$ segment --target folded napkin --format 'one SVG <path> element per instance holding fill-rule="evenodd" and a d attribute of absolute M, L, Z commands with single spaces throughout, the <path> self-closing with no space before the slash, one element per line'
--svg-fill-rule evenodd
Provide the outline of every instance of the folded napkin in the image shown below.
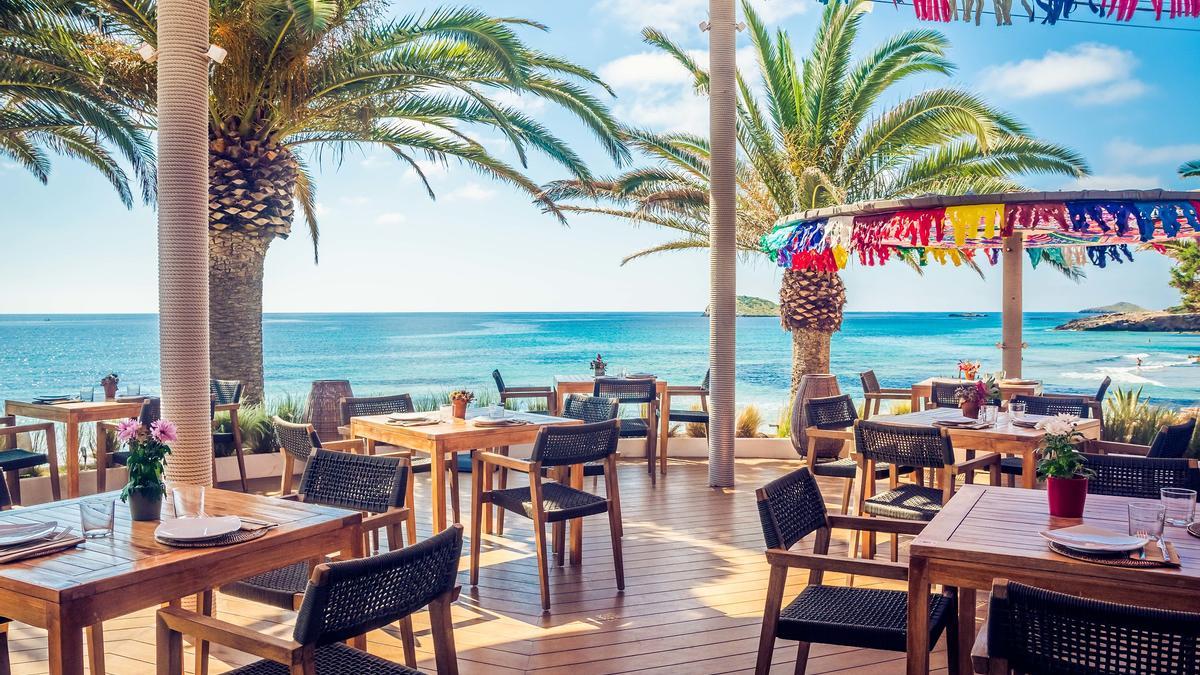
<path fill-rule="evenodd" d="M 477 426 L 484 427 L 495 427 L 518 426 L 530 424 L 528 421 L 515 418 L 494 419 L 488 418 L 476 418 L 471 421 Z"/>
<path fill-rule="evenodd" d="M 980 429 L 992 427 L 991 423 L 975 420 L 970 420 L 964 419 L 962 420 L 952 419 L 950 420 L 937 420 L 933 422 L 933 426 L 966 429 Z"/>
<path fill-rule="evenodd" d="M 280 523 L 271 522 L 242 516 L 240 517 L 241 525 L 241 530 L 250 532 L 277 527 Z"/>
<path fill-rule="evenodd" d="M 1165 558 L 1162 551 L 1156 542 L 1150 542 L 1144 548 L 1139 551 L 1134 551 L 1129 557 L 1152 562 L 1164 567 L 1180 567 L 1181 563 L 1177 552 L 1172 542 L 1168 541 L 1162 542 L 1168 553 L 1169 557 Z"/>
<path fill-rule="evenodd" d="M 83 537 L 73 535 L 69 527 L 52 538 L 39 540 L 0 549 L 0 564 L 10 563 L 54 553 L 67 549 L 72 548 L 85 541 Z"/>

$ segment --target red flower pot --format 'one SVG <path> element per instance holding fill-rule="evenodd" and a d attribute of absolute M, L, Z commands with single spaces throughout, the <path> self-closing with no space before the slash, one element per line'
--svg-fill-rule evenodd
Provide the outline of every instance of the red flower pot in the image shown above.
<path fill-rule="evenodd" d="M 963 415 L 964 416 L 971 419 L 977 419 L 980 411 L 980 404 L 977 402 L 972 402 L 964 401 L 960 403 L 960 409 Z"/>
<path fill-rule="evenodd" d="M 468 401 L 464 400 L 451 400 L 452 410 L 452 414 L 454 418 L 461 419 L 465 419 Z"/>
<path fill-rule="evenodd" d="M 1047 477 L 1047 492 L 1050 515 L 1054 517 L 1075 519 L 1082 518 L 1087 494 L 1088 479 L 1084 478 L 1065 478 Z"/>

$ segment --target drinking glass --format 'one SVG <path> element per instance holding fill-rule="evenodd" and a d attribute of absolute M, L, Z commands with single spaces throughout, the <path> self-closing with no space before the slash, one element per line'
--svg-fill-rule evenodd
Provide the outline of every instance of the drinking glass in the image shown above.
<path fill-rule="evenodd" d="M 985 405 L 982 410 L 981 419 L 988 424 L 995 425 L 998 419 L 999 407 L 994 405 Z"/>
<path fill-rule="evenodd" d="M 1175 526 L 1181 526 L 1185 527 L 1191 523 L 1194 517 L 1197 494 L 1195 490 L 1183 488 L 1161 488 L 1160 493 L 1161 504 L 1165 511 L 1165 519 L 1168 524 Z"/>
<path fill-rule="evenodd" d="M 1013 419 L 1024 419 L 1027 408 L 1027 404 L 1024 402 L 1010 402 L 1009 409 L 1010 414 Z"/>
<path fill-rule="evenodd" d="M 80 387 L 79 394 L 80 400 L 90 402 L 94 401 L 94 393 L 95 389 L 94 386 L 85 385 Z"/>
<path fill-rule="evenodd" d="M 1132 536 L 1143 536 L 1155 540 L 1161 538 L 1164 526 L 1165 509 L 1160 503 L 1129 503 L 1128 508 L 1128 534 Z"/>
<path fill-rule="evenodd" d="M 444 422 L 449 422 L 453 421 L 453 409 L 452 405 L 443 405 L 438 408 L 439 418 Z"/>
<path fill-rule="evenodd" d="M 114 528 L 115 500 L 111 499 L 96 499 L 79 502 L 82 534 L 86 538 L 98 538 L 111 536 Z"/>
<path fill-rule="evenodd" d="M 175 488 L 171 489 L 174 512 L 176 518 L 197 518 L 205 516 L 205 489 L 202 485 L 183 488 Z"/>
<path fill-rule="evenodd" d="M 123 390 L 122 396 L 137 396 L 141 395 L 141 386 L 134 384 L 125 384 Z"/>

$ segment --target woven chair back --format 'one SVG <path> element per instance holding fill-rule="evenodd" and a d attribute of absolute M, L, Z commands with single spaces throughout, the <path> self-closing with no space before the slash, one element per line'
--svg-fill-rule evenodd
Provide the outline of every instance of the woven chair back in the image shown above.
<path fill-rule="evenodd" d="M 1191 462 L 1185 459 L 1168 459 L 1113 455 L 1099 455 L 1087 454 L 1086 458 L 1087 466 L 1092 472 L 1088 480 L 1088 493 L 1096 494 L 1159 500 L 1161 488 L 1177 488 L 1200 489 L 1200 471 L 1192 467 Z"/>
<path fill-rule="evenodd" d="M 1090 407 L 1088 400 L 1084 398 L 1064 397 L 1055 396 L 1051 397 L 1047 396 L 1015 395 L 1010 399 L 1010 403 L 1025 403 L 1027 413 L 1035 415 L 1054 416 L 1052 415 L 1066 414 L 1073 415 L 1079 418 L 1087 418 Z"/>
<path fill-rule="evenodd" d="M 311 455 L 313 450 L 320 447 L 320 441 L 309 425 L 290 423 L 274 415 L 272 422 L 274 430 L 276 445 L 293 457 L 298 460 L 307 461 Z"/>
<path fill-rule="evenodd" d="M 652 378 L 639 379 L 625 378 L 596 378 L 594 386 L 593 396 L 618 399 L 621 404 L 636 404 L 649 403 L 657 399 L 656 380 Z"/>
<path fill-rule="evenodd" d="M 561 415 L 562 417 L 579 420 L 589 423 L 599 422 L 616 419 L 618 415 L 619 400 L 615 398 L 591 396 L 582 394 L 571 394 L 566 397 Z"/>
<path fill-rule="evenodd" d="M 347 397 L 340 399 L 339 403 L 342 426 L 350 423 L 350 418 L 355 417 L 416 412 L 411 396 L 405 393 L 396 395 L 369 397 Z"/>
<path fill-rule="evenodd" d="M 505 390 L 505 386 L 504 381 L 499 370 L 495 368 L 492 372 L 492 376 L 494 380 L 497 387 L 498 392 L 503 393 Z"/>
<path fill-rule="evenodd" d="M 939 468 L 954 462 L 951 442 L 936 427 L 922 427 L 858 420 L 855 424 L 856 451 L 865 458 L 877 462 L 885 462 L 901 466 L 927 468 Z"/>
<path fill-rule="evenodd" d="M 836 429 L 850 427 L 858 418 L 854 402 L 848 394 L 836 396 L 809 399 L 806 403 L 809 424 L 820 429 Z"/>
<path fill-rule="evenodd" d="M 868 370 L 860 373 L 860 380 L 864 393 L 876 393 L 881 390 L 881 386 L 876 375 L 873 370 Z"/>
<path fill-rule="evenodd" d="M 547 426 L 541 428 L 531 454 L 531 460 L 548 467 L 573 465 L 602 460 L 616 452 L 620 429 L 619 421 L 613 419 L 605 421 L 571 426 Z"/>
<path fill-rule="evenodd" d="M 227 404 L 240 403 L 244 387 L 242 381 L 230 380 L 210 379 L 210 397 L 218 404 Z"/>
<path fill-rule="evenodd" d="M 319 646 L 341 641 L 384 627 L 414 613 L 439 596 L 452 591 L 455 587 L 462 546 L 462 527 L 456 525 L 410 547 L 373 556 L 320 565 L 313 573 L 320 583 L 310 581 L 297 617 L 293 637 L 300 644 Z"/>
<path fill-rule="evenodd" d="M 1111 377 L 1106 376 L 1099 386 L 1095 399 L 1099 403 L 1103 403 L 1108 389 L 1112 382 Z"/>
<path fill-rule="evenodd" d="M 361 455 L 320 449 L 316 449 L 309 459 L 305 469 L 299 491 L 307 502 L 376 513 L 403 506 L 407 480 L 408 465 L 398 457 Z"/>
<path fill-rule="evenodd" d="M 1193 417 L 1180 424 L 1163 426 L 1159 430 L 1152 441 L 1147 457 L 1152 458 L 1183 458 L 1188 451 L 1198 421 Z"/>
<path fill-rule="evenodd" d="M 931 384 L 931 400 L 934 405 L 940 408 L 954 408 L 959 406 L 957 395 L 958 390 L 963 384 L 956 382 L 940 382 L 936 381 Z"/>
<path fill-rule="evenodd" d="M 787 549 L 814 531 L 827 525 L 825 504 L 818 485 L 808 468 L 801 468 L 769 483 L 757 492 L 758 500 L 757 504 L 766 547 Z"/>

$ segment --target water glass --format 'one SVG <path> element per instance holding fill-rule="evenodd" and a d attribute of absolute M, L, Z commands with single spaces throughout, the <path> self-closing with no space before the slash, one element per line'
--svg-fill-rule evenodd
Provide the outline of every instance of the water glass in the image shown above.
<path fill-rule="evenodd" d="M 95 387 L 86 385 L 80 387 L 79 393 L 79 397 L 81 401 L 91 402 L 94 401 L 94 397 Z"/>
<path fill-rule="evenodd" d="M 201 486 L 191 486 L 184 488 L 175 488 L 171 489 L 173 507 L 176 518 L 197 518 L 205 516 L 205 488 Z"/>
<path fill-rule="evenodd" d="M 1009 408 L 1010 416 L 1014 419 L 1023 419 L 1025 416 L 1027 408 L 1027 404 L 1024 402 L 1009 402 Z"/>
<path fill-rule="evenodd" d="M 141 386 L 132 384 L 125 384 L 121 396 L 137 396 L 141 395 Z"/>
<path fill-rule="evenodd" d="M 443 405 L 439 407 L 438 412 L 440 420 L 444 422 L 453 422 L 453 409 L 452 405 Z"/>
<path fill-rule="evenodd" d="M 111 499 L 96 499 L 79 502 L 82 534 L 86 538 L 97 538 L 111 536 L 114 528 L 115 500 Z"/>
<path fill-rule="evenodd" d="M 1165 510 L 1161 503 L 1144 503 L 1128 503 L 1128 534 L 1132 536 L 1143 536 L 1155 540 L 1161 538 L 1164 526 Z"/>
<path fill-rule="evenodd" d="M 995 405 L 984 405 L 981 411 L 980 417 L 981 421 L 991 425 L 995 425 L 998 419 L 999 407 Z"/>
<path fill-rule="evenodd" d="M 1160 492 L 1161 504 L 1165 511 L 1165 520 L 1169 525 L 1187 527 L 1194 519 L 1197 492 L 1191 489 L 1179 488 L 1162 488 Z"/>

